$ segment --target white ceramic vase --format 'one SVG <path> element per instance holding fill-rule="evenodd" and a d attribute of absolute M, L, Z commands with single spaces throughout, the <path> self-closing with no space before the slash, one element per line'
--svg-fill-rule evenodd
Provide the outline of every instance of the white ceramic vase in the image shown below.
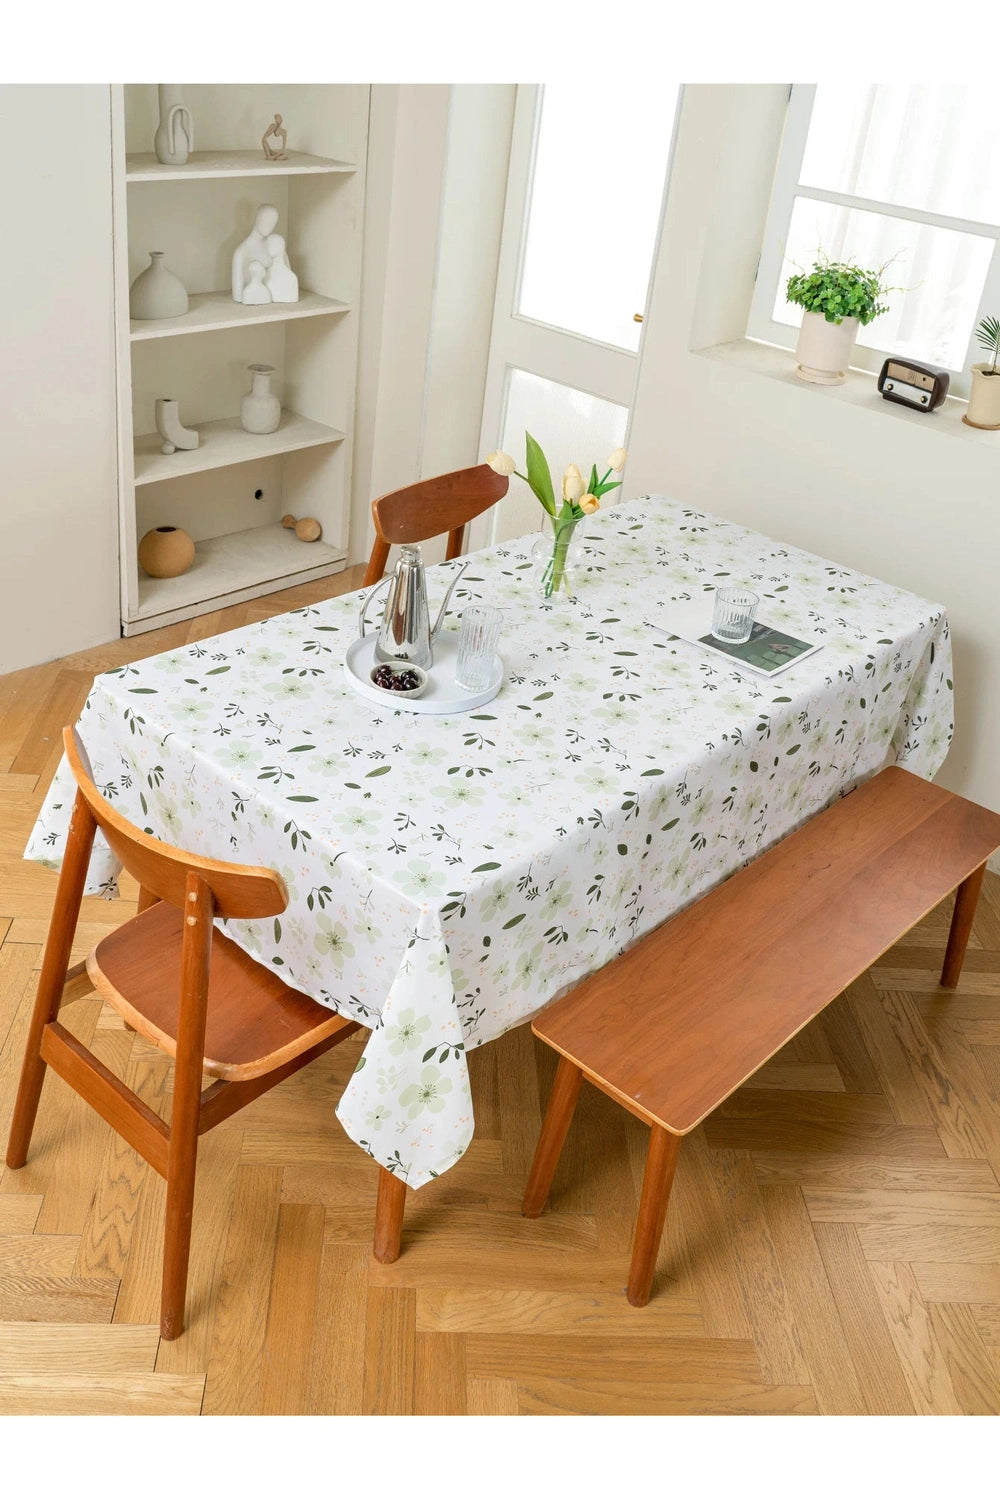
<path fill-rule="evenodd" d="M 159 163 L 167 165 L 184 165 L 193 146 L 193 125 L 190 112 L 182 101 L 179 85 L 173 84 L 160 84 L 158 88 L 159 124 L 154 137 L 154 150 Z"/>
<path fill-rule="evenodd" d="M 989 363 L 971 365 L 972 381 L 968 410 L 963 416 L 963 420 L 967 425 L 988 430 L 1000 429 L 1000 374 L 986 374 L 994 367 Z"/>
<path fill-rule="evenodd" d="M 279 425 L 281 414 L 280 400 L 270 390 L 270 379 L 275 367 L 261 364 L 255 364 L 248 367 L 252 376 L 252 389 L 243 399 L 241 405 L 241 425 L 246 431 L 257 434 L 266 434 L 275 431 Z"/>
<path fill-rule="evenodd" d="M 840 324 L 828 322 L 822 314 L 805 311 L 796 348 L 797 376 L 807 382 L 825 384 L 839 384 L 844 383 L 859 325 L 858 318 L 845 318 Z"/>
<path fill-rule="evenodd" d="M 199 445 L 199 435 L 197 430 L 185 428 L 180 421 L 178 400 L 170 398 L 157 398 L 154 403 L 155 421 L 158 432 L 163 439 L 162 450 L 163 454 L 171 454 L 178 449 L 187 450 L 197 449 Z"/>
<path fill-rule="evenodd" d="M 188 295 L 181 280 L 164 266 L 164 251 L 152 251 L 150 266 L 133 281 L 130 288 L 130 316 L 135 319 L 147 320 L 177 317 L 188 311 Z"/>

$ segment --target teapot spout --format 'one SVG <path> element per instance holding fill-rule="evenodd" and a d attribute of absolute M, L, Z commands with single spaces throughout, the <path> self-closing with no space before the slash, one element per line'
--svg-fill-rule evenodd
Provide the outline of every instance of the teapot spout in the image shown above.
<path fill-rule="evenodd" d="M 452 591 L 466 569 L 471 559 L 465 561 L 455 573 L 443 599 L 436 621 L 430 633 L 432 639 L 436 637 L 443 622 Z"/>

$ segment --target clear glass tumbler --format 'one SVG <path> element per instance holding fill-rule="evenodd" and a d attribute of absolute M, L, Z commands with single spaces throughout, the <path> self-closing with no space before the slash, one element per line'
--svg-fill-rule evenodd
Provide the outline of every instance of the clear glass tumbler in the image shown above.
<path fill-rule="evenodd" d="M 742 644 L 750 638 L 760 597 L 750 590 L 739 588 L 716 589 L 711 632 L 716 638 L 730 644 Z"/>
<path fill-rule="evenodd" d="M 461 617 L 455 678 L 458 685 L 472 692 L 483 692 L 494 678 L 494 663 L 503 617 L 501 609 L 486 606 L 465 606 Z"/>

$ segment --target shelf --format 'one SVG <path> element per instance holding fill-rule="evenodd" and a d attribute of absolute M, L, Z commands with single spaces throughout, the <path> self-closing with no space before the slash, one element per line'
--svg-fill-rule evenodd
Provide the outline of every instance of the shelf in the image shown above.
<path fill-rule="evenodd" d="M 231 596 L 250 597 L 343 568 L 347 553 L 322 541 L 304 543 L 279 525 L 266 525 L 197 542 L 193 564 L 184 574 L 172 579 L 151 579 L 139 570 L 139 605 L 129 624 L 143 628 L 143 622 L 170 623 L 160 616 L 180 618 L 195 611 L 221 607 L 223 601 L 236 602 Z"/>
<path fill-rule="evenodd" d="M 143 340 L 309 317 L 342 314 L 350 310 L 349 304 L 312 292 L 302 291 L 296 303 L 272 303 L 248 306 L 234 301 L 229 290 L 190 294 L 188 313 L 168 319 L 130 320 L 130 337 L 133 342 Z"/>
<path fill-rule="evenodd" d="M 253 434 L 244 430 L 238 417 L 205 423 L 198 427 L 200 439 L 198 449 L 179 450 L 169 455 L 162 452 L 163 439 L 158 431 L 135 438 L 134 480 L 136 487 L 305 448 L 344 441 L 346 433 L 284 409 L 279 427 L 270 434 Z"/>
<path fill-rule="evenodd" d="M 285 161 L 267 161 L 259 148 L 255 150 L 201 152 L 191 152 L 188 162 L 179 167 L 161 164 L 153 153 L 129 153 L 126 157 L 126 182 L 270 176 L 316 175 L 353 172 L 357 169 L 350 163 L 289 150 Z"/>

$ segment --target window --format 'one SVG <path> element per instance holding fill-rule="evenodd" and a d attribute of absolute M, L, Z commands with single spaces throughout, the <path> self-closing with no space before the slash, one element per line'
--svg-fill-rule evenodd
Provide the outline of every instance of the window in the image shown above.
<path fill-rule="evenodd" d="M 861 367 L 877 371 L 886 355 L 897 354 L 947 367 L 952 373 L 951 393 L 968 395 L 968 365 L 981 357 L 972 332 L 983 315 L 1000 314 L 1000 153 L 994 149 L 995 110 L 981 92 L 961 85 L 825 84 L 792 88 L 747 334 L 752 337 L 794 348 L 803 310 L 785 301 L 786 278 L 822 254 L 836 260 L 854 260 L 871 270 L 888 262 L 889 311 L 859 330 L 853 361 Z"/>

